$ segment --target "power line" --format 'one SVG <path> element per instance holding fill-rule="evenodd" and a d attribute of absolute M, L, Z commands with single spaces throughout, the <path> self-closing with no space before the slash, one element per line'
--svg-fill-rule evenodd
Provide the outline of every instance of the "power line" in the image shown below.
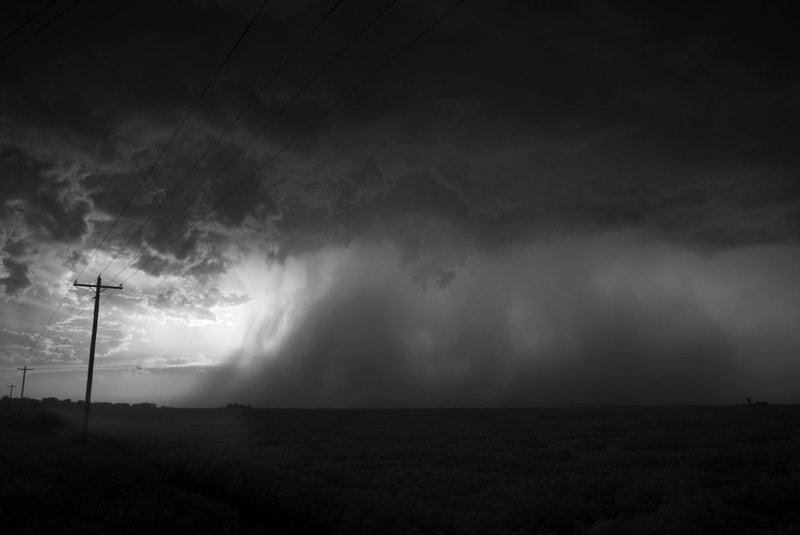
<path fill-rule="evenodd" d="M 65 335 L 73 334 L 82 329 L 83 327 L 88 321 L 91 315 L 87 315 L 78 325 L 79 318 L 77 318 L 77 315 L 85 311 L 91 303 L 89 300 L 78 312 L 76 315 L 75 322 L 71 327 L 66 328 Z M 110 297 L 105 297 L 102 304 L 106 304 L 105 303 Z M 66 317 L 65 319 L 62 321 L 66 321 Z"/>
<path fill-rule="evenodd" d="M 10 50 L 0 58 L 0 62 L 6 59 L 14 52 L 41 32 L 53 23 L 80 2 L 80 0 L 74 0 L 73 2 L 61 10 L 44 24 Z M 55 309 L 45 324 L 35 337 L 31 345 L 27 350 L 25 359 L 29 359 L 31 354 L 45 329 L 49 326 L 55 316 L 62 306 L 69 294 L 69 288 L 64 295 Z M 20 31 L 43 13 L 54 4 L 57 0 L 52 0 L 30 17 L 13 31 L 4 38 L 1 44 L 4 44 Z"/>
<path fill-rule="evenodd" d="M 69 294 L 69 288 L 53 312 L 50 316 L 45 324 L 35 336 L 33 341 L 26 352 L 26 356 L 25 359 L 28 360 L 32 351 L 38 343 L 41 336 L 44 331 L 51 323 L 53 319 L 62 306 L 66 299 Z"/>
<path fill-rule="evenodd" d="M 378 66 L 322 113 L 287 143 L 277 152 L 265 161 L 256 169 L 239 182 L 236 186 L 220 199 L 171 241 L 160 249 L 141 265 L 122 282 L 123 285 L 156 258 L 175 244 L 175 242 L 192 229 L 223 203 L 239 191 L 244 184 L 256 177 L 259 173 L 293 145 L 316 127 L 345 101 L 358 91 L 407 50 L 439 24 L 466 0 L 460 0 L 443 13 Z M 141 252 L 122 269 L 112 280 L 116 279 L 120 274 L 142 256 Z M 81 325 L 88 321 L 87 317 Z M 105 297 L 106 301 L 111 297 Z M 148 245 L 152 244 L 152 240 Z"/>
<path fill-rule="evenodd" d="M 30 361 L 30 354 L 37 344 L 39 339 L 44 331 L 50 324 L 57 313 L 63 305 L 71 289 L 69 286 L 55 309 L 45 324 L 34 337 L 33 341 L 26 352 L 24 359 Z M 34 263 L 38 265 L 45 252 L 46 248 L 42 247 Z"/>
<path fill-rule="evenodd" d="M 22 384 L 19 399 L 20 399 L 19 408 L 19 414 L 22 415 L 22 407 L 24 400 L 24 392 L 26 381 L 26 376 L 28 371 L 34 371 L 34 369 L 30 367 L 29 369 L 27 365 L 22 368 L 17 367 L 17 370 L 23 372 Z"/>
<path fill-rule="evenodd" d="M 31 354 L 42 339 L 42 335 L 46 329 L 50 326 L 54 318 L 63 305 L 71 290 L 69 287 L 57 306 L 44 325 L 35 336 L 33 341 L 27 350 L 24 359 L 33 364 L 39 361 L 40 359 L 31 360 Z M 75 307 L 64 316 L 57 324 L 63 324 L 75 311 L 78 307 Z M 83 307 L 83 311 L 88 305 L 88 304 Z M 45 336 L 44 338 L 49 338 L 49 336 Z"/>
<path fill-rule="evenodd" d="M 394 0 L 389 3 L 363 27 L 361 31 L 356 35 L 333 57 L 299 90 L 295 94 L 289 101 L 285 103 L 279 111 L 268 120 L 256 134 L 252 136 L 248 142 L 201 188 L 194 195 L 167 223 L 158 233 L 145 244 L 129 263 L 124 266 L 111 280 L 113 281 L 142 256 L 149 246 L 153 244 L 184 212 L 194 204 L 197 199 L 210 188 L 213 184 L 242 154 L 282 116 L 310 87 L 323 76 L 332 65 L 339 59 L 375 25 L 398 0 Z"/>
<path fill-rule="evenodd" d="M 54 316 L 63 303 L 72 288 L 69 288 L 56 309 L 51 315 L 47 323 L 39 332 L 34 342 L 28 350 L 28 355 L 26 359 L 29 365 L 34 365 L 39 363 L 48 358 L 46 354 L 42 353 L 37 357 L 31 358 L 30 354 L 37 344 L 42 340 L 50 340 L 57 334 L 66 337 L 73 333 L 85 324 L 89 316 L 77 327 L 74 322 L 72 326 L 67 325 L 67 320 L 69 320 L 71 316 L 75 316 L 77 321 L 78 316 L 89 307 L 93 300 L 89 300 L 80 308 L 80 301 L 58 321 L 56 322 L 56 326 L 65 325 L 67 326 L 63 330 L 56 333 L 41 337 L 42 332 L 51 324 Z"/>
<path fill-rule="evenodd" d="M 229 50 L 224 58 L 207 82 L 200 93 L 194 100 L 189 110 L 185 115 L 144 176 L 137 187 L 129 198 L 121 212 L 116 218 L 92 253 L 83 269 L 79 273 L 76 278 L 80 278 L 94 257 L 105 242 L 122 217 L 126 212 L 141 189 L 148 180 L 162 158 L 182 130 L 186 123 L 223 69 L 236 49 L 249 31 L 255 20 L 259 17 L 269 0 L 264 0 L 261 6 L 244 29 L 234 44 Z"/>
<path fill-rule="evenodd" d="M 83 312 L 89 305 L 93 301 L 89 300 L 79 309 L 79 305 L 75 305 L 61 320 L 56 323 L 56 325 L 64 325 L 70 317 L 74 315 L 76 316 Z M 43 361 L 48 356 L 43 353 L 37 357 L 32 359 L 28 358 L 28 363 L 31 365 L 35 365 Z M 72 327 L 66 327 L 65 330 L 59 333 L 63 336 L 67 336 L 76 329 L 74 326 Z M 29 354 L 38 342 L 43 339 L 50 339 L 55 335 L 49 335 L 42 338 L 37 338 L 34 345 L 29 350 Z M 52 321 L 52 319 L 55 315 L 56 310 L 51 316 L 51 318 L 42 330 L 43 331 Z M 63 304 L 64 299 L 62 299 Z"/>
<path fill-rule="evenodd" d="M 118 277 L 139 258 L 143 255 L 147 248 L 153 243 L 242 155 L 299 97 L 304 92 L 340 57 L 357 41 L 395 4 L 397 0 L 393 0 L 376 16 L 331 60 L 287 103 L 238 151 L 234 157 L 225 164 L 165 225 L 111 280 L 113 282 Z M 132 235 L 121 250 L 117 252 L 101 273 L 105 272 L 132 240 L 144 227 L 177 189 L 199 165 L 222 138 L 256 100 L 263 91 L 301 50 L 341 4 L 344 0 L 338 0 L 264 83 L 259 88 L 254 95 L 239 111 L 235 117 L 231 120 L 198 160 L 164 198 L 144 222 Z M 88 321 L 88 317 L 78 326 L 79 330 Z M 110 295 L 104 298 L 103 304 L 111 298 Z"/>
<path fill-rule="evenodd" d="M 58 0 L 52 0 L 45 5 L 32 15 L 24 22 L 11 32 L 4 37 L 0 42 L 0 46 L 4 45 L 7 42 L 23 29 L 35 19 L 54 4 Z"/>
<path fill-rule="evenodd" d="M 23 40 L 0 57 L 0 63 L 6 59 L 12 54 L 48 27 L 54 22 L 80 2 L 82 0 L 74 0 L 73 2 L 64 8 L 44 24 Z"/>
<path fill-rule="evenodd" d="M 240 190 L 242 186 L 251 180 L 289 148 L 317 126 L 346 100 L 358 91 L 391 63 L 423 37 L 432 29 L 459 7 L 466 0 L 460 0 L 438 17 L 365 77 L 349 91 L 328 108 L 277 152 L 260 165 L 257 169 L 244 178 L 231 190 L 214 204 L 205 212 L 165 246 L 160 249 L 145 262 L 138 267 L 133 273 L 123 280 L 123 285 L 162 253 L 168 249 L 180 238 L 193 228 L 224 202 Z"/>
<path fill-rule="evenodd" d="M 343 2 L 343 0 L 338 0 L 307 34 L 304 38 L 282 62 L 278 67 L 261 85 L 249 100 L 226 125 L 216 138 L 207 148 L 199 158 L 161 200 L 158 205 L 148 216 L 135 232 L 131 235 L 122 248 L 117 251 L 109 262 L 100 273 L 103 274 L 127 248 L 133 240 L 145 227 L 177 190 L 199 166 L 222 139 L 256 101 L 269 84 L 280 74 L 291 61 L 304 47 Z M 223 170 L 233 163 L 243 151 L 240 151 L 234 158 Z M 166 225 L 168 226 L 172 223 L 173 219 Z M 216 176 L 211 180 L 215 180 L 219 176 Z M 247 146 L 252 143 L 253 139 Z"/>
<path fill-rule="evenodd" d="M 104 290 L 113 289 L 123 290 L 122 286 L 114 286 L 102 285 L 102 277 L 98 275 L 95 285 L 74 283 L 74 286 L 92 288 L 94 292 L 94 318 L 90 344 L 90 348 L 84 410 L 83 440 L 87 438 L 90 411 L 92 385 L 96 343 L 99 313 L 100 307 L 100 295 Z"/>
<path fill-rule="evenodd" d="M 211 86 L 223 69 L 234 52 L 239 46 L 254 23 L 262 13 L 269 1 L 264 0 L 260 7 L 247 24 L 233 45 L 228 51 L 225 57 L 206 84 L 200 94 L 196 97 L 189 110 L 182 120 L 177 128 L 129 199 L 125 206 L 106 233 L 76 277 L 77 280 L 85 271 L 98 251 L 129 207 L 136 196 L 148 179 L 165 153 L 174 141 Z M 40 333 L 49 326 L 53 318 L 63 304 L 70 291 L 65 294 Z M 34 349 L 40 337 L 38 335 L 29 349 L 28 354 Z M 69 314 L 62 320 L 62 324 L 71 315 Z M 68 9 L 81 0 L 76 0 Z M 65 10 L 56 15 L 58 17 L 67 10 Z M 87 307 L 85 305 L 81 311 Z M 54 20 L 53 18 L 48 24 Z"/>

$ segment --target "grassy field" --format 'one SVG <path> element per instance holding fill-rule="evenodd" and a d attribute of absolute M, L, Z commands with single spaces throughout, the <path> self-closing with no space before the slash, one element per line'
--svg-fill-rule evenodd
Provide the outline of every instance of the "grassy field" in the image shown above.
<path fill-rule="evenodd" d="M 106 409 L 93 411 L 90 440 L 80 441 L 81 411 L 1 415 L 0 512 L 3 533 L 138 533 L 157 530 L 191 533 L 566 533 L 583 534 L 800 533 L 800 407 L 756 407 L 617 408 L 609 409 L 297 410 Z"/>

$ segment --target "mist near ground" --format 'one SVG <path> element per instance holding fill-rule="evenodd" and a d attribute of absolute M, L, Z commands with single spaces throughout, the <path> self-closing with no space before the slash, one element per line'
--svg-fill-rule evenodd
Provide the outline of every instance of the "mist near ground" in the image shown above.
<path fill-rule="evenodd" d="M 699 251 L 663 243 L 645 242 L 630 234 L 616 233 L 598 237 L 573 237 L 467 256 L 445 270 L 434 255 L 409 258 L 408 251 L 388 243 L 364 243 L 314 252 L 275 268 L 292 292 L 280 294 L 251 328 L 243 346 L 225 365 L 209 370 L 206 381 L 184 401 L 188 404 L 211 406 L 236 401 L 261 406 L 300 407 L 392 407 L 592 405 L 741 403 L 745 397 L 795 403 L 800 372 L 800 337 L 794 327 L 800 315 L 800 255 L 796 247 L 768 246 L 719 251 Z"/>

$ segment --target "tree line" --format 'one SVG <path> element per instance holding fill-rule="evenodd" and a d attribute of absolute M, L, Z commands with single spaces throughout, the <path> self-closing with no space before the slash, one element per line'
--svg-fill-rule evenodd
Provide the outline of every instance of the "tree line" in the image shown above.
<path fill-rule="evenodd" d="M 18 398 L 11 398 L 5 394 L 0 400 L 0 407 L 5 408 L 18 407 L 21 402 L 24 407 L 37 408 L 82 408 L 85 402 L 82 400 L 73 401 L 70 399 L 60 399 L 53 397 L 47 397 L 40 400 L 29 398 L 25 398 L 21 400 Z M 159 407 L 155 403 L 147 402 L 132 403 L 114 402 L 98 402 L 92 401 L 91 405 L 93 409 L 98 408 L 131 409 L 155 409 Z"/>

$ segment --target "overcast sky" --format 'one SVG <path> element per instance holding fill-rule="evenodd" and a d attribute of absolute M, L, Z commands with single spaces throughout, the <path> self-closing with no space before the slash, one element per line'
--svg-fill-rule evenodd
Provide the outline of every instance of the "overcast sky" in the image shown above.
<path fill-rule="evenodd" d="M 407 48 L 409 43 L 457 1 L 271 0 L 224 62 L 263 0 L 123 2 L 80 1 L 22 46 L 14 47 L 73 2 L 60 0 L 0 46 L 0 164 L 0 374 L 5 385 L 22 381 L 16 367 L 31 365 L 26 397 L 84 398 L 92 292 L 71 286 L 75 280 L 125 286 L 102 296 L 93 400 L 212 406 L 234 401 L 262 406 L 470 406 L 681 403 L 741 403 L 746 396 L 777 402 L 800 402 L 800 52 L 787 2 L 718 3 L 506 2 L 467 0 Z M 8 36 L 48 2 L 4 4 L 0 37 Z"/>

